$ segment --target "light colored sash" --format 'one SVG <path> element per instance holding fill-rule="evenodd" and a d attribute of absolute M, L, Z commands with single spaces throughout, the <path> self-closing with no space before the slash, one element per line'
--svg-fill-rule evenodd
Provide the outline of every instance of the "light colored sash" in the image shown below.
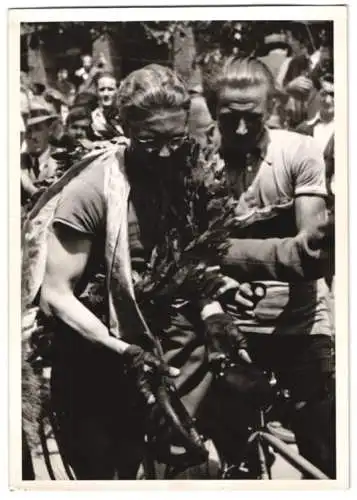
<path fill-rule="evenodd" d="M 21 283 L 21 309 L 23 313 L 31 307 L 38 293 L 43 281 L 45 270 L 47 254 L 47 242 L 49 231 L 63 188 L 75 177 L 87 167 L 95 162 L 101 156 L 102 152 L 95 151 L 89 154 L 71 168 L 56 182 L 50 186 L 37 202 L 29 214 L 22 229 L 21 236 L 22 255 Z"/>
<path fill-rule="evenodd" d="M 130 189 L 128 181 L 125 174 L 124 159 L 125 146 L 119 146 L 113 158 L 105 172 L 105 195 L 107 206 L 105 257 L 107 268 L 107 284 L 109 308 L 109 328 L 111 335 L 122 338 L 129 342 L 137 342 L 141 343 L 143 335 L 158 347 L 154 337 L 148 327 L 135 300 L 128 237 L 128 201 Z"/>

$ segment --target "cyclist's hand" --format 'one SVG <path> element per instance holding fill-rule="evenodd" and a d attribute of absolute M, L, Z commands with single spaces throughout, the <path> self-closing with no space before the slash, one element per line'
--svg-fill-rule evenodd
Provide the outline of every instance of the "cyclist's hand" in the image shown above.
<path fill-rule="evenodd" d="M 153 404 L 156 400 L 151 388 L 150 379 L 153 374 L 157 374 L 163 376 L 176 377 L 179 375 L 180 371 L 176 368 L 169 366 L 164 363 L 153 354 L 145 351 L 140 346 L 134 345 L 130 345 L 123 353 L 124 363 L 128 374 L 133 377 L 137 388 L 148 404 Z"/>
<path fill-rule="evenodd" d="M 244 313 L 247 315 L 254 316 L 254 309 L 259 301 L 265 297 L 266 292 L 266 288 L 262 284 L 252 283 L 241 283 L 235 295 L 235 301 L 237 308 L 244 309 Z"/>
<path fill-rule="evenodd" d="M 253 310 L 259 300 L 263 298 L 265 294 L 265 291 L 255 284 L 249 283 L 240 283 L 233 279 L 225 276 L 225 284 L 220 288 L 216 294 L 216 298 L 224 301 L 226 296 L 229 303 L 233 308 L 241 311 L 244 310 L 244 314 L 251 316 L 255 316 Z"/>
<path fill-rule="evenodd" d="M 226 313 L 217 313 L 207 317 L 204 321 L 206 330 L 209 356 L 210 360 L 217 359 L 224 356 L 233 357 L 237 355 L 249 363 L 252 362 L 248 353 L 248 347 L 246 338 L 240 330 L 234 323 L 232 317 Z"/>

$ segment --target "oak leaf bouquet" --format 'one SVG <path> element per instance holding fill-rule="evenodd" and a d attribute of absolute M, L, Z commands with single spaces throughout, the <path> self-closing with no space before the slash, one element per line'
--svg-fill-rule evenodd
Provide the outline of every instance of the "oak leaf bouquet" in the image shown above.
<path fill-rule="evenodd" d="M 229 247 L 229 239 L 232 229 L 236 227 L 237 221 L 235 210 L 236 204 L 227 187 L 227 182 L 222 170 L 218 166 L 218 156 L 213 154 L 206 158 L 198 145 L 192 141 L 188 145 L 189 151 L 180 169 L 179 182 L 175 184 L 174 194 L 171 199 L 165 215 L 166 223 L 160 242 L 154 247 L 145 270 L 135 284 L 135 294 L 139 304 L 167 302 L 177 299 L 191 300 L 196 299 L 212 300 L 220 280 L 219 266 Z"/>

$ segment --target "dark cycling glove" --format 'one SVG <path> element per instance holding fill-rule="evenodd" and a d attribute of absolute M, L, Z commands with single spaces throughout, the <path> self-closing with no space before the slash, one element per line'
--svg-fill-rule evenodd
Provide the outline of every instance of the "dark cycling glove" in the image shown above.
<path fill-rule="evenodd" d="M 150 379 L 153 373 L 156 373 L 162 375 L 171 375 L 170 368 L 153 354 L 143 350 L 139 345 L 131 345 L 123 352 L 123 359 L 125 368 L 128 375 L 132 377 L 137 388 L 147 403 L 152 404 L 156 401 L 150 386 Z"/>
<path fill-rule="evenodd" d="M 210 359 L 214 359 L 222 355 L 230 357 L 235 357 L 239 350 L 247 350 L 248 346 L 247 341 L 243 334 L 234 323 L 232 317 L 228 314 L 223 312 L 214 314 L 206 318 L 204 321 L 207 338 L 207 344 Z"/>

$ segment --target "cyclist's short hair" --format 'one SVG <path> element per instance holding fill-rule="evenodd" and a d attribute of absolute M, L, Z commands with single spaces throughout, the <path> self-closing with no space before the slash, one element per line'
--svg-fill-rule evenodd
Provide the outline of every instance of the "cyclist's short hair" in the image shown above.
<path fill-rule="evenodd" d="M 274 77 L 266 65 L 261 61 L 255 58 L 250 57 L 246 58 L 233 57 L 228 59 L 217 79 L 216 88 L 218 95 L 223 88 L 228 87 L 242 89 L 252 86 L 266 86 L 268 94 L 268 97 L 273 97 L 276 93 Z"/>
<path fill-rule="evenodd" d="M 143 119 L 148 116 L 154 111 L 158 111 L 164 109 L 172 109 L 176 110 L 183 109 L 188 112 L 190 105 L 190 97 L 187 89 L 184 83 L 181 79 L 172 69 L 156 64 L 151 64 L 129 74 L 120 84 L 118 95 L 118 103 L 121 117 L 125 126 L 136 120 Z"/>

